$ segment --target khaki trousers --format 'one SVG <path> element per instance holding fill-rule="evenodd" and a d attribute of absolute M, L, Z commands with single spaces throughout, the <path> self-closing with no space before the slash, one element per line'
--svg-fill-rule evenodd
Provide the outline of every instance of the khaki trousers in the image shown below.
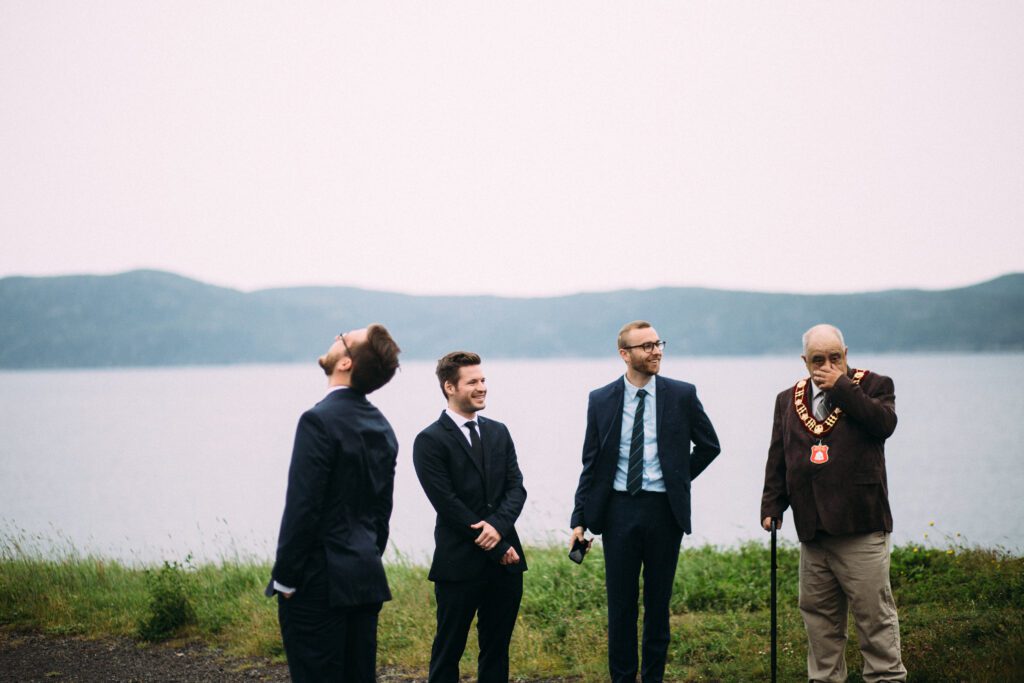
<path fill-rule="evenodd" d="M 811 683 L 846 681 L 847 671 L 844 655 L 847 638 L 848 606 L 853 612 L 864 666 L 863 675 L 867 683 L 906 681 L 907 672 L 902 663 L 898 618 L 890 583 L 889 533 L 873 532 L 866 534 L 832 536 L 820 533 L 812 541 L 801 543 L 799 582 L 799 606 L 808 636 L 808 679 Z"/>

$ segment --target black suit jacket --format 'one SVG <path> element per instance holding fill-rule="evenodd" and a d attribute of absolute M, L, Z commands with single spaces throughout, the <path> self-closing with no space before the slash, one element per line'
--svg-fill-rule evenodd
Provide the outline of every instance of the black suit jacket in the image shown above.
<path fill-rule="evenodd" d="M 656 415 L 658 456 L 671 509 L 676 520 L 685 533 L 691 533 L 690 500 L 690 484 L 720 452 L 717 435 L 697 396 L 695 387 L 689 383 L 656 376 Z M 597 534 L 603 533 L 608 498 L 612 490 L 619 454 L 624 396 L 624 381 L 622 377 L 590 393 L 588 406 L 587 425 L 582 456 L 583 464 L 570 523 L 570 527 L 582 526 Z"/>
<path fill-rule="evenodd" d="M 504 424 L 481 416 L 476 416 L 484 453 L 483 463 L 474 457 L 467 439 L 445 411 L 440 418 L 420 432 L 414 441 L 413 458 L 418 478 L 437 515 L 434 535 L 436 544 L 429 576 L 431 581 L 461 581 L 479 578 L 489 563 L 498 563 L 511 544 L 520 556 L 520 563 L 504 567 L 510 573 L 520 573 L 527 569 L 525 555 L 514 525 L 522 510 L 527 494 L 511 437 Z M 469 527 L 481 520 L 488 521 L 503 538 L 493 550 L 484 552 L 473 541 L 481 531 Z"/>
<path fill-rule="evenodd" d="M 272 580 L 301 591 L 308 580 L 319 572 L 326 572 L 331 606 L 349 606 L 384 602 L 391 597 L 381 557 L 387 545 L 398 444 L 391 426 L 382 414 L 361 394 L 350 389 L 340 389 L 330 393 L 314 407 L 303 414 L 298 424 L 289 472 L 286 499 L 271 582 L 266 594 L 273 595 Z"/>

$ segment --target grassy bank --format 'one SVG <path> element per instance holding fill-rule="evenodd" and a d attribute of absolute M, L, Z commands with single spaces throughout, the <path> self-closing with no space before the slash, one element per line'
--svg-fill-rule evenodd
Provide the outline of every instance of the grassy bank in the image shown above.
<path fill-rule="evenodd" d="M 269 571 L 268 565 L 239 562 L 194 566 L 188 562 L 143 571 L 98 558 L 71 556 L 56 562 L 24 552 L 15 540 L 0 539 L 0 626 L 96 636 L 112 634 L 155 639 L 167 633 L 201 638 L 237 654 L 283 657 L 274 602 L 261 596 Z M 1024 559 L 995 551 L 961 548 L 948 550 L 902 547 L 894 550 L 892 577 L 901 620 L 904 656 L 913 681 L 1024 681 Z M 769 663 L 769 556 L 764 545 L 750 544 L 735 549 L 685 548 L 680 559 L 672 605 L 673 630 L 667 677 L 676 681 L 701 680 L 742 681 L 767 680 Z M 605 605 L 600 547 L 579 567 L 568 561 L 562 548 L 532 548 L 520 618 L 513 641 L 513 673 L 518 677 L 578 676 L 587 680 L 606 680 Z M 394 598 L 382 611 L 379 632 L 379 665 L 425 672 L 433 633 L 434 606 L 432 589 L 423 567 L 401 564 L 388 567 Z M 797 607 L 797 549 L 783 548 L 779 558 L 779 680 L 799 680 L 805 673 L 806 640 Z M 853 680 L 859 680 L 860 660 L 852 627 L 848 656 Z M 463 671 L 472 672 L 476 645 L 471 639 Z"/>

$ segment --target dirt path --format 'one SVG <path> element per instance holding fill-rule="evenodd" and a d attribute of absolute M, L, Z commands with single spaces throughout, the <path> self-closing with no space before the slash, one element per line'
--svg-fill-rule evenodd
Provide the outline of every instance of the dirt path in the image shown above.
<path fill-rule="evenodd" d="M 126 638 L 107 638 L 95 640 L 72 636 L 47 635 L 39 633 L 0 630 L 0 682 L 35 683 L 253 683 L 257 682 L 288 683 L 290 679 L 286 665 L 273 663 L 265 659 L 245 659 L 229 657 L 222 652 L 195 641 L 145 645 Z M 378 683 L 422 683 L 423 679 L 398 671 L 378 671 Z M 533 680 L 529 683 L 569 683 L 568 679 Z"/>
<path fill-rule="evenodd" d="M 0 681 L 59 683 L 63 681 L 136 683 L 205 682 L 286 682 L 290 680 L 286 666 L 263 660 L 245 660 L 227 657 L 222 653 L 197 642 L 153 645 L 142 645 L 125 638 L 90 640 L 76 637 L 0 631 Z"/>
<path fill-rule="evenodd" d="M 95 640 L 69 636 L 45 635 L 40 633 L 0 631 L 0 681 L 21 683 L 100 682 L 133 683 L 286 683 L 290 681 L 286 665 L 273 663 L 264 659 L 242 659 L 227 656 L 222 652 L 197 642 L 185 642 L 144 645 L 126 638 L 110 638 Z M 414 683 L 417 679 L 400 673 L 381 671 L 378 678 L 380 683 Z"/>

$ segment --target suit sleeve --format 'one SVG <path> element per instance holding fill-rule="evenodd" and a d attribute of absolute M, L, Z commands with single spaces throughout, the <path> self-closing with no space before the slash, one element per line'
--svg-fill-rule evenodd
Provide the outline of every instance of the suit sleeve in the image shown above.
<path fill-rule="evenodd" d="M 309 555 L 317 543 L 317 534 L 323 510 L 328 481 L 334 454 L 332 445 L 322 422 L 310 411 L 301 416 L 297 429 L 289 471 L 285 506 L 279 536 L 273 579 L 286 586 L 299 587 L 302 580 L 302 570 Z"/>
<path fill-rule="evenodd" d="M 763 492 L 760 515 L 760 521 L 767 517 L 780 518 L 789 505 L 786 484 L 786 466 L 783 436 L 784 410 L 788 409 L 788 403 L 781 397 L 776 400 L 771 439 L 766 466 Z"/>
<path fill-rule="evenodd" d="M 394 476 L 397 459 L 397 448 L 394 457 L 391 461 L 389 475 L 385 480 L 385 484 L 383 488 L 375 498 L 375 503 L 373 511 L 377 536 L 377 544 L 378 554 L 382 556 L 385 552 L 390 532 L 389 523 L 393 506 Z"/>
<path fill-rule="evenodd" d="M 690 478 L 692 482 L 719 454 L 721 450 L 717 435 L 712 424 L 695 392 L 690 403 L 690 412 L 689 419 L 691 427 L 690 438 L 694 445 L 690 457 Z"/>
<path fill-rule="evenodd" d="M 505 481 L 504 482 L 504 495 L 497 509 L 485 520 L 493 526 L 503 538 L 512 532 L 515 523 L 522 511 L 527 497 L 527 493 L 523 483 L 523 476 L 518 465 L 514 444 L 506 427 L 504 436 L 507 442 Z"/>
<path fill-rule="evenodd" d="M 887 439 L 895 431 L 897 420 L 895 406 L 894 383 L 890 378 L 875 374 L 877 387 L 873 387 L 872 395 L 868 395 L 862 385 L 855 384 L 846 375 L 839 378 L 830 394 L 831 399 L 853 420 L 858 423 L 871 435 L 881 439 Z"/>
<path fill-rule="evenodd" d="M 481 520 L 456 494 L 445 463 L 444 454 L 447 451 L 428 435 L 421 432 L 414 441 L 413 454 L 414 467 L 422 487 L 435 510 L 445 524 L 467 538 L 474 540 L 480 531 L 469 526 Z"/>
<path fill-rule="evenodd" d="M 582 468 L 574 500 L 574 507 L 570 521 L 570 528 L 584 526 L 584 503 L 593 483 L 594 470 L 599 448 L 599 439 L 593 397 L 588 402 L 586 429 L 582 453 Z"/>

